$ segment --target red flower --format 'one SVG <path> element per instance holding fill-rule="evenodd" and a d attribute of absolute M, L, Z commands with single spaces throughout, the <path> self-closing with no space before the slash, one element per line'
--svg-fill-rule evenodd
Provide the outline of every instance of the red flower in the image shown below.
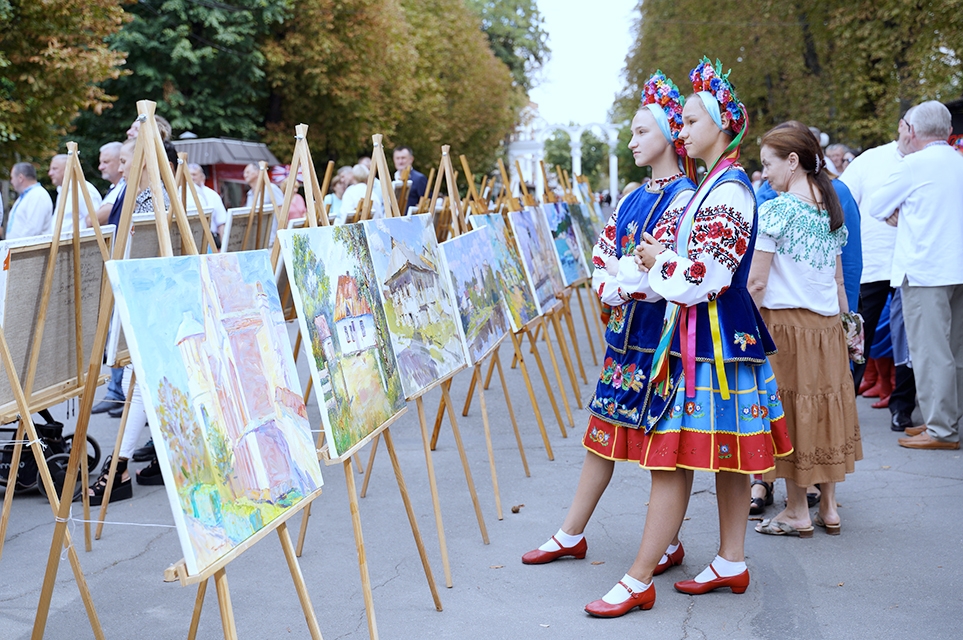
<path fill-rule="evenodd" d="M 601 283 L 598 290 L 598 294 L 601 299 L 603 292 L 605 284 L 604 282 L 602 283 Z"/>
<path fill-rule="evenodd" d="M 706 270 L 704 263 L 695 260 L 689 269 L 689 275 L 695 278 L 701 278 L 705 276 Z"/>
<path fill-rule="evenodd" d="M 747 243 L 744 238 L 740 237 L 737 241 L 735 246 L 735 250 L 738 255 L 744 255 L 747 250 Z"/>
<path fill-rule="evenodd" d="M 663 265 L 662 270 L 662 274 L 663 278 L 667 279 L 672 277 L 675 271 L 677 264 L 676 262 L 668 262 Z"/>
<path fill-rule="evenodd" d="M 723 235 L 724 229 L 724 225 L 720 222 L 715 222 L 709 225 L 708 234 L 709 238 L 717 238 Z"/>
<path fill-rule="evenodd" d="M 615 227 L 611 226 L 607 226 L 604 231 L 607 239 L 611 241 L 614 241 L 616 237 L 616 231 Z"/>
<path fill-rule="evenodd" d="M 630 297 L 635 300 L 644 300 L 648 297 L 645 293 L 641 292 L 637 292 L 630 294 Z"/>
<path fill-rule="evenodd" d="M 603 268 L 605 267 L 605 263 L 603 259 L 601 257 L 597 256 L 593 256 L 593 265 L 598 268 Z"/>

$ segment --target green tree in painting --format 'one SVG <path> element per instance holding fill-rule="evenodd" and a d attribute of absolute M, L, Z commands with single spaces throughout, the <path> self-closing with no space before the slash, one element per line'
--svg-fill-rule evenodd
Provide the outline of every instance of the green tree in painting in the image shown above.
<path fill-rule="evenodd" d="M 294 279 L 301 291 L 303 311 L 310 327 L 317 316 L 324 315 L 330 327 L 334 328 L 333 319 L 326 312 L 325 306 L 330 297 L 330 287 L 323 263 L 319 261 L 311 247 L 307 236 L 296 233 L 293 237 L 293 261 Z M 312 338 L 312 353 L 318 370 L 324 370 L 328 365 L 324 355 L 320 337 L 313 327 L 310 331 Z M 332 331 L 332 340 L 337 340 L 336 332 Z"/>
<path fill-rule="evenodd" d="M 214 478 L 204 456 L 200 452 L 204 451 L 206 445 L 203 434 L 189 405 L 187 396 L 164 376 L 158 386 L 158 394 L 157 413 L 173 471 L 184 479 L 183 486 L 213 482 Z"/>

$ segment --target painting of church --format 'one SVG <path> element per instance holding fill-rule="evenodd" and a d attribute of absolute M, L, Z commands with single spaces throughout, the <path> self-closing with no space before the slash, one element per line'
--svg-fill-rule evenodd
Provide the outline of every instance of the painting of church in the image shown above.
<path fill-rule="evenodd" d="M 357 282 L 350 274 L 338 275 L 334 318 L 339 339 L 344 354 L 350 354 L 374 348 L 377 344 L 377 337 L 372 310 L 367 302 L 359 296 Z"/>
<path fill-rule="evenodd" d="M 139 384 L 143 385 L 149 422 L 190 573 L 201 570 L 320 488 L 323 482 L 271 266 L 267 252 L 243 252 L 110 262 L 108 268 Z"/>

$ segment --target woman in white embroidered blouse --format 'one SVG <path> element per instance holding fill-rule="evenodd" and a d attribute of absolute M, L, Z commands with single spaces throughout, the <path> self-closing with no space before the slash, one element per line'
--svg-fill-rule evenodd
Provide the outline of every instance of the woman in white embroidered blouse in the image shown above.
<path fill-rule="evenodd" d="M 786 478 L 787 506 L 781 513 L 755 527 L 763 534 L 812 536 L 813 523 L 836 535 L 841 529 L 835 498 L 835 483 L 843 481 L 862 454 L 847 346 L 839 314 L 847 306 L 839 256 L 847 238 L 843 211 L 834 191 L 817 140 L 803 124 L 789 121 L 769 131 L 762 139 L 761 157 L 766 177 L 780 196 L 759 207 L 759 232 L 748 286 L 780 351 L 770 359 L 777 378 L 794 454 L 776 462 L 776 469 L 766 479 Z M 811 519 L 805 488 L 819 482 L 822 493 L 817 516 Z"/>

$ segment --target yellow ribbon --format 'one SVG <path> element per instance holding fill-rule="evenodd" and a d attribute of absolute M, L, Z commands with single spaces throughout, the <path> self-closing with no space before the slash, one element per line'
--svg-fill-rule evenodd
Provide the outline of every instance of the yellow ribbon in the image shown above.
<path fill-rule="evenodd" d="M 714 299 L 708 303 L 708 310 L 712 339 L 714 355 L 714 360 L 717 376 L 719 382 L 721 395 L 724 400 L 729 400 L 730 394 L 727 378 L 725 372 L 724 359 L 722 349 L 722 341 L 720 325 L 718 315 L 717 304 Z"/>

